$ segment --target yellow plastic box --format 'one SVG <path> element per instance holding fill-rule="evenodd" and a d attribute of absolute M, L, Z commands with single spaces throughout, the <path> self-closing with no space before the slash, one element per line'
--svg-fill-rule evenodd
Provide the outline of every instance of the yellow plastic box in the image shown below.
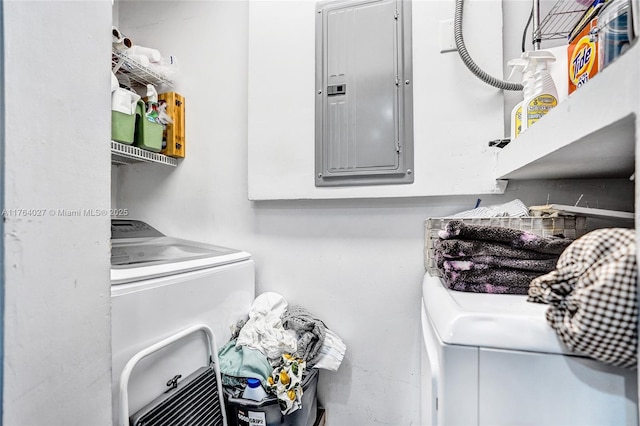
<path fill-rule="evenodd" d="M 185 158 L 185 101 L 183 96 L 174 92 L 158 94 L 158 101 L 165 101 L 167 105 L 167 113 L 171 118 L 173 122 L 166 125 L 163 136 L 166 144 L 161 153 L 170 157 Z"/>

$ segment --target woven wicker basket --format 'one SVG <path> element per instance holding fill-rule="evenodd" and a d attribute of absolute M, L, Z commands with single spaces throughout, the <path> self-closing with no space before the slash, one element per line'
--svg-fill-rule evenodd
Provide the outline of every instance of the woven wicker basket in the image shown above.
<path fill-rule="evenodd" d="M 564 217 L 543 218 L 527 217 L 504 217 L 482 218 L 430 218 L 425 221 L 425 238 L 424 259 L 426 271 L 432 276 L 442 276 L 436 265 L 434 253 L 434 243 L 438 238 L 438 231 L 443 230 L 448 222 L 452 220 L 459 220 L 467 224 L 502 227 L 521 230 L 531 232 L 543 236 L 563 235 L 565 238 L 576 239 L 580 237 L 586 233 L 586 218 L 582 216 L 568 216 Z"/>

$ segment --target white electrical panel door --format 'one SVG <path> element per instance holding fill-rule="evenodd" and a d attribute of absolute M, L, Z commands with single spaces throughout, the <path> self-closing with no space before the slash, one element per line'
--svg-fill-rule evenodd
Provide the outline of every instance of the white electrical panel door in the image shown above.
<path fill-rule="evenodd" d="M 385 184 L 413 182 L 413 161 L 411 104 L 410 53 L 410 21 L 409 2 L 390 0 L 325 2 L 318 4 L 317 32 L 316 111 L 316 186 Z"/>

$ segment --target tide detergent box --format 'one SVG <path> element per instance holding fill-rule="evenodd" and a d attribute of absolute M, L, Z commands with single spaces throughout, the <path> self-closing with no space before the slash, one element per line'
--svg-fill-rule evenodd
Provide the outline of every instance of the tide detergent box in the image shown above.
<path fill-rule="evenodd" d="M 598 73 L 598 44 L 596 32 L 597 24 L 597 18 L 594 18 L 570 43 L 567 48 L 568 72 L 568 93 L 570 94 L 586 83 Z"/>

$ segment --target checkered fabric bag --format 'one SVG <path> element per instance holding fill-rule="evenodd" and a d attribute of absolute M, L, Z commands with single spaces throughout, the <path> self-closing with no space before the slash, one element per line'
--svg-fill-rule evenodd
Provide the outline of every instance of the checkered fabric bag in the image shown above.
<path fill-rule="evenodd" d="M 574 241 L 559 257 L 556 270 L 532 280 L 529 290 L 529 301 L 550 304 L 545 317 L 562 341 L 572 350 L 615 366 L 635 368 L 637 360 L 637 276 L 635 229 L 607 228 L 593 231 Z"/>

